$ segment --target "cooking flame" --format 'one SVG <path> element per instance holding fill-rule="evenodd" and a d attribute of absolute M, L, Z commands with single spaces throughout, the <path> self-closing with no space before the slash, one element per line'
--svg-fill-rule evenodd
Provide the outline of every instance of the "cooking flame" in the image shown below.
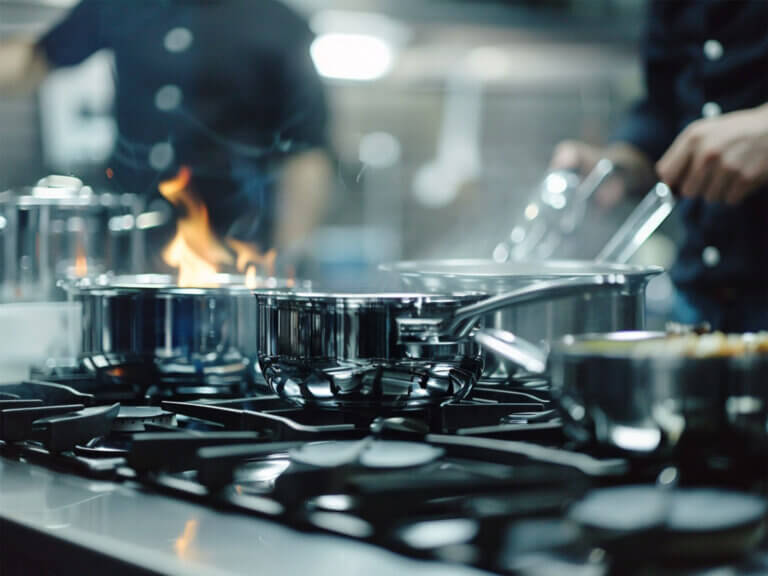
<path fill-rule="evenodd" d="M 274 276 L 277 252 L 273 249 L 263 253 L 259 250 L 258 246 L 232 238 L 227 238 L 227 243 L 236 254 L 236 259 L 235 263 L 237 271 L 245 274 L 245 285 L 251 289 L 260 287 L 263 279 L 262 275 Z"/>
<path fill-rule="evenodd" d="M 77 238 L 75 249 L 75 259 L 74 272 L 76 277 L 82 278 L 88 275 L 88 266 L 86 253 L 84 244 L 81 238 Z"/>
<path fill-rule="evenodd" d="M 234 267 L 238 272 L 245 274 L 245 283 L 250 289 L 262 285 L 264 275 L 273 276 L 275 271 L 276 251 L 270 250 L 263 254 L 257 245 L 227 237 L 223 243 L 211 228 L 209 214 L 207 208 L 192 186 L 192 173 L 189 167 L 182 166 L 176 176 L 159 184 L 159 192 L 180 211 L 176 234 L 164 250 L 162 256 L 165 263 L 178 270 L 178 284 L 183 287 L 214 287 L 218 285 L 217 275 L 223 267 L 228 268 Z"/>

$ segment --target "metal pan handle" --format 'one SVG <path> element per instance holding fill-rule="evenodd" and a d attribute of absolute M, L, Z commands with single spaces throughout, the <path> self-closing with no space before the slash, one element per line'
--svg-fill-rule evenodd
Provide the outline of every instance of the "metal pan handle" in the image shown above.
<path fill-rule="evenodd" d="M 617 286 L 623 286 L 626 281 L 622 275 L 573 277 L 549 281 L 538 282 L 510 292 L 499 294 L 457 309 L 448 318 L 398 318 L 399 339 L 403 343 L 435 343 L 449 340 L 454 341 L 466 338 L 481 316 L 509 306 L 580 294 L 586 291 L 615 290 Z"/>
<path fill-rule="evenodd" d="M 544 374 L 547 369 L 547 353 L 540 347 L 507 331 L 496 329 L 482 329 L 475 334 L 474 339 L 484 348 L 524 369 L 533 374 Z"/>
<path fill-rule="evenodd" d="M 545 208 L 549 206 L 554 207 L 549 218 L 541 215 L 532 219 L 525 218 L 515 226 L 508 238 L 497 245 L 493 252 L 493 259 L 499 262 L 531 258 L 535 250 L 547 245 L 554 249 L 559 242 L 563 227 L 573 232 L 584 217 L 589 200 L 608 178 L 618 169 L 609 158 L 602 158 L 596 164 L 592 171 L 579 181 L 578 176 L 570 171 L 560 171 L 550 172 L 544 179 L 540 187 L 540 197 L 534 198 L 533 203 Z M 551 178 L 557 178 L 556 182 L 561 183 L 564 189 L 560 191 L 553 191 L 548 184 Z M 577 179 L 578 183 L 572 186 L 567 183 L 572 178 Z"/>
<path fill-rule="evenodd" d="M 601 262 L 626 263 L 667 218 L 677 204 L 671 189 L 665 184 L 659 181 L 653 188 L 642 200 L 597 256 L 596 261 Z"/>

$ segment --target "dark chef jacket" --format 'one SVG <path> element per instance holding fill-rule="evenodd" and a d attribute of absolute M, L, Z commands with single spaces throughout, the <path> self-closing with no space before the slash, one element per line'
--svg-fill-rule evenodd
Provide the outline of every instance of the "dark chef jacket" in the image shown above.
<path fill-rule="evenodd" d="M 768 101 L 768 1 L 699 0 L 695 1 L 651 1 L 647 39 L 644 50 L 647 97 L 636 105 L 621 128 L 617 139 L 635 144 L 655 160 L 660 158 L 682 129 L 699 118 L 758 106 Z M 684 289 L 719 294 L 768 289 L 768 191 L 761 190 L 736 207 L 707 203 L 698 199 L 681 199 L 677 212 L 684 225 L 685 234 L 672 275 L 677 285 Z"/>
<path fill-rule="evenodd" d="M 158 181 L 173 175 L 182 164 L 191 166 L 195 185 L 211 206 L 212 220 L 222 234 L 237 216 L 249 210 L 257 221 L 249 223 L 263 242 L 269 231 L 274 202 L 275 161 L 290 153 L 326 145 L 327 112 L 322 87 L 308 52 L 312 37 L 308 25 L 296 14 L 276 0 L 84 0 L 39 42 L 51 66 L 75 66 L 102 47 L 114 51 L 116 78 L 115 114 L 119 135 L 110 166 L 116 184 L 130 191 L 155 193 Z"/>

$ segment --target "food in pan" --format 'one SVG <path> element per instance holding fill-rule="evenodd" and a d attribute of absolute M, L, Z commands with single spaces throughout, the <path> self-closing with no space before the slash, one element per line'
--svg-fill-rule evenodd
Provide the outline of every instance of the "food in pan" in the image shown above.
<path fill-rule="evenodd" d="M 626 338 L 583 340 L 574 342 L 579 349 L 587 353 L 641 357 L 681 357 L 692 358 L 737 357 L 753 355 L 768 355 L 768 332 L 736 334 L 727 334 L 720 332 L 701 334 L 694 333 L 658 335 L 654 337 L 645 337 L 640 333 L 625 332 Z M 631 337 L 637 333 L 637 338 Z"/>
<path fill-rule="evenodd" d="M 720 332 L 715 332 L 708 334 L 690 334 L 645 342 L 638 344 L 637 353 L 642 354 L 653 354 L 681 356 L 698 358 L 715 357 L 734 357 L 758 354 L 768 354 L 768 332 L 736 334 L 727 334 Z"/>

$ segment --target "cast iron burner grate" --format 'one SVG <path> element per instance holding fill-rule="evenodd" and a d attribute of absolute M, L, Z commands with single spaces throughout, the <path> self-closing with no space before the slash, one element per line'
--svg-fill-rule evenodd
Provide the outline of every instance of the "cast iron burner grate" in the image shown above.
<path fill-rule="evenodd" d="M 302 406 L 328 408 L 410 408 L 469 397 L 482 367 L 481 361 L 461 355 L 450 361 L 377 362 L 361 363 L 333 360 L 326 363 L 315 361 L 309 364 L 267 356 L 263 356 L 260 361 L 263 368 L 263 376 L 279 396 L 287 398 Z"/>

